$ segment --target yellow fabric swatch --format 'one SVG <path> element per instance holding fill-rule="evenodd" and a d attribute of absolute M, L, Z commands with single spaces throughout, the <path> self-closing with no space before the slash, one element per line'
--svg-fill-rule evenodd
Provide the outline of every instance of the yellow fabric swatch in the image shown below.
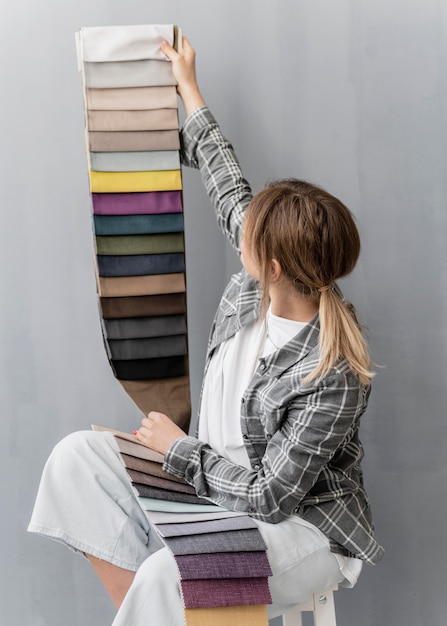
<path fill-rule="evenodd" d="M 169 170 L 138 172 L 106 172 L 90 170 L 90 182 L 91 192 L 98 193 L 142 192 L 178 190 L 182 190 L 181 170 Z"/>
<path fill-rule="evenodd" d="M 268 626 L 268 617 L 266 605 L 251 605 L 247 606 L 236 606 L 222 607 L 206 608 L 184 609 L 185 619 L 187 626 Z"/>

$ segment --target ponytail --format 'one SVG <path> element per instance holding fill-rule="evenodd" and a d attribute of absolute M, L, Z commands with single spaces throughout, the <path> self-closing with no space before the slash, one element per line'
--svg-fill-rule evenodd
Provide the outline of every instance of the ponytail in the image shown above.
<path fill-rule="evenodd" d="M 304 379 L 305 383 L 325 375 L 337 362 L 341 357 L 345 358 L 351 370 L 358 378 L 361 383 L 366 385 L 370 383 L 373 373 L 370 369 L 371 363 L 368 348 L 355 314 L 355 308 L 349 303 L 345 302 L 339 294 L 332 287 L 320 289 L 320 300 L 319 307 L 320 329 L 319 345 L 320 349 L 320 361 L 317 367 Z"/>

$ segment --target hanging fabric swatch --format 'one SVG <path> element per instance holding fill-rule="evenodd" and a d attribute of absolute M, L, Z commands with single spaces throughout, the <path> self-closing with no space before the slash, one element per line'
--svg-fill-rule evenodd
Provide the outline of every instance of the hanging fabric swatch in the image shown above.
<path fill-rule="evenodd" d="M 177 93 L 171 63 L 159 49 L 162 38 L 179 50 L 181 39 L 178 28 L 171 24 L 81 28 L 76 34 L 78 62 L 83 81 L 87 159 L 90 185 L 97 288 L 104 344 L 113 374 L 144 414 L 154 409 L 165 413 L 187 432 L 191 413 L 188 355 L 183 205 Z"/>
<path fill-rule="evenodd" d="M 144 413 L 154 409 L 166 413 L 187 432 L 190 417 L 185 258 L 182 183 L 179 153 L 180 148 L 176 88 L 170 63 L 160 51 L 162 38 L 179 49 L 180 37 L 176 26 L 142 26 L 83 28 L 77 34 L 78 56 L 84 91 L 87 155 L 92 206 L 92 218 L 97 288 L 104 344 L 111 368 L 123 387 Z M 226 510 L 197 495 L 193 486 L 163 471 L 163 456 L 140 444 L 134 436 L 114 430 L 122 461 L 143 510 L 177 563 L 186 626 L 268 626 L 266 603 L 272 603 L 267 580 L 271 573 L 264 541 L 255 522 L 246 514 Z"/>

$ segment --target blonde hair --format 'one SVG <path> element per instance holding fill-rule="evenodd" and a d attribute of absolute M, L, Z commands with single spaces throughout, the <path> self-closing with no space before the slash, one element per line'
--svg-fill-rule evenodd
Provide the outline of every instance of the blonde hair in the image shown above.
<path fill-rule="evenodd" d="M 371 363 L 367 345 L 356 317 L 354 307 L 343 299 L 334 285 L 334 281 L 350 273 L 354 268 L 360 252 L 360 237 L 351 212 L 342 202 L 324 190 L 304 181 L 289 179 L 270 183 L 252 199 L 244 217 L 244 240 L 260 270 L 263 292 L 261 306 L 264 315 L 268 305 L 269 296 L 268 289 L 271 259 L 277 259 L 284 274 L 298 291 L 319 304 L 320 331 L 319 345 L 320 359 L 318 366 L 305 378 L 304 383 L 323 376 L 337 363 L 341 356 L 345 358 L 350 368 L 362 384 L 368 384 L 373 375 L 370 369 Z"/>

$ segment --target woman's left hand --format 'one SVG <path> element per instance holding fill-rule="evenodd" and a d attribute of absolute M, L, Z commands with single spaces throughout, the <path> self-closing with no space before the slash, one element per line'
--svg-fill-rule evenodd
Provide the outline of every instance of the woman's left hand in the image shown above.
<path fill-rule="evenodd" d="M 165 414 L 153 411 L 149 413 L 147 417 L 142 420 L 142 424 L 139 430 L 134 433 L 139 442 L 148 447 L 164 455 L 167 451 L 172 443 L 177 439 L 186 436 L 186 433 L 182 430 Z"/>

